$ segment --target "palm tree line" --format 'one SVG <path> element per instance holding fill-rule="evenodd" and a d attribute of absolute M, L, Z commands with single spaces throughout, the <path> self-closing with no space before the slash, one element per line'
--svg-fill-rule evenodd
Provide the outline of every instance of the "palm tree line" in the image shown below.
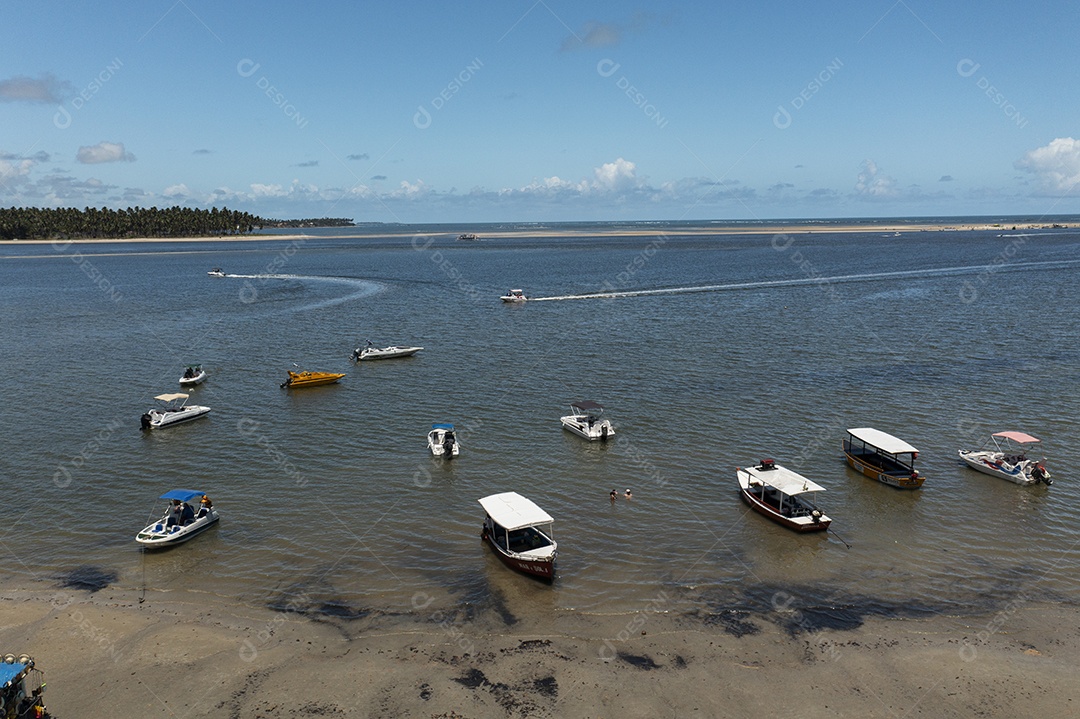
<path fill-rule="evenodd" d="M 136 207 L 116 210 L 107 208 L 48 208 L 22 207 L 0 208 L 0 240 L 112 238 L 173 237 L 190 237 L 246 234 L 275 222 L 245 212 L 223 208 L 201 209 L 176 206 L 161 209 L 155 206 L 148 208 Z"/>

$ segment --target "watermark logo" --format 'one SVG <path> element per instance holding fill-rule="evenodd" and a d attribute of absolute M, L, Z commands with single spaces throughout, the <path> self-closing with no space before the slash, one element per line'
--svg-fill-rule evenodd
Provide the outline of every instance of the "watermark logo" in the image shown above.
<path fill-rule="evenodd" d="M 824 85 L 834 78 L 843 66 L 843 62 L 837 57 L 831 61 L 804 86 L 788 103 L 794 112 L 800 112 L 814 96 L 823 89 Z M 793 115 L 788 111 L 787 106 L 782 104 L 778 106 L 773 118 L 773 125 L 782 131 L 788 128 L 793 124 Z"/>
<path fill-rule="evenodd" d="M 434 111 L 438 112 L 471 81 L 484 65 L 480 58 L 476 57 L 452 78 L 432 99 L 429 104 Z M 413 123 L 416 128 L 422 130 L 428 129 L 433 124 L 433 118 L 426 105 L 421 104 L 414 115 Z"/>
<path fill-rule="evenodd" d="M 620 75 L 615 82 L 616 87 L 628 97 L 633 105 L 639 108 L 645 116 L 659 128 L 663 129 L 667 126 L 668 120 L 662 116 L 658 109 L 639 88 L 632 84 L 625 75 Z M 621 68 L 620 64 L 609 58 L 605 58 L 599 61 L 596 68 L 599 75 L 603 78 L 611 78 Z"/>
<path fill-rule="evenodd" d="M 1018 128 L 1025 128 L 1028 123 L 1028 119 L 1022 116 L 1018 109 L 1004 95 L 985 75 L 980 75 L 975 83 L 977 88 L 983 91 L 993 104 L 1001 109 L 1004 115 L 1015 123 Z M 957 63 L 956 69 L 959 76 L 966 79 L 974 76 L 980 68 L 980 64 L 969 58 L 964 58 Z"/>
<path fill-rule="evenodd" d="M 262 91 L 276 107 L 280 108 L 284 115 L 291 120 L 300 129 L 304 129 L 308 124 L 308 120 L 300 115 L 299 111 L 288 99 L 281 90 L 274 85 L 265 75 L 260 75 L 255 83 L 257 88 Z M 246 79 L 252 77 L 260 69 L 261 64 L 247 58 L 239 60 L 236 70 L 239 76 Z"/>

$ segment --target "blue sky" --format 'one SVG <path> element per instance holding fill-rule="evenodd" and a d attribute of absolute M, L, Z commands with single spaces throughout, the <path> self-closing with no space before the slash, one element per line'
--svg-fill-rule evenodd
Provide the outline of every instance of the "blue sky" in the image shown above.
<path fill-rule="evenodd" d="M 227 206 L 270 217 L 341 216 L 361 221 L 440 222 L 1058 214 L 1080 213 L 1079 15 L 1074 4 L 1053 0 L 1030 7 L 998 1 L 954 7 L 922 0 L 741 4 L 673 1 L 660 7 L 588 0 L 509 0 L 460 4 L 222 2 L 170 0 L 123 3 L 106 0 L 93 4 L 6 2 L 0 11 L 6 41 L 0 46 L 0 206 Z"/>

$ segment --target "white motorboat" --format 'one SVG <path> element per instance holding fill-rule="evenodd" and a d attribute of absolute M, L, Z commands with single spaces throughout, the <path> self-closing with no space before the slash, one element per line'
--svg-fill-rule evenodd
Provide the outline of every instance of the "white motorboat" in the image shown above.
<path fill-rule="evenodd" d="M 979 450 L 958 450 L 959 457 L 969 466 L 978 471 L 1022 485 L 1029 485 L 1043 482 L 1048 485 L 1052 484 L 1051 474 L 1046 468 L 1043 460 L 1036 460 L 1027 458 L 1027 451 L 1041 440 L 1025 433 L 1013 431 L 1003 431 L 992 434 Z M 987 448 L 992 443 L 994 448 Z"/>
<path fill-rule="evenodd" d="M 226 275 L 221 268 L 213 268 L 212 270 L 208 271 L 207 275 L 214 277 L 225 277 Z"/>
<path fill-rule="evenodd" d="M 813 502 L 814 493 L 824 491 L 824 488 L 795 472 L 778 465 L 771 459 L 763 459 L 759 465 L 748 468 L 737 468 L 737 476 L 742 498 L 754 510 L 780 524 L 798 532 L 822 531 L 827 529 L 832 520 L 822 513 Z"/>
<path fill-rule="evenodd" d="M 191 386 L 200 384 L 206 379 L 207 375 L 200 365 L 187 366 L 183 375 L 179 380 L 180 385 Z"/>
<path fill-rule="evenodd" d="M 601 417 L 604 410 L 599 403 L 592 401 L 582 401 L 571 404 L 571 415 L 561 417 L 562 427 L 588 440 L 605 440 L 615 435 L 615 431 L 610 421 Z"/>
<path fill-rule="evenodd" d="M 200 490 L 177 489 L 164 494 L 159 498 L 170 502 L 161 518 L 147 526 L 136 535 L 136 541 L 148 548 L 159 548 L 173 546 L 188 540 L 208 529 L 220 519 L 208 496 Z M 190 503 L 199 500 L 200 508 L 196 511 Z"/>
<path fill-rule="evenodd" d="M 393 346 L 382 348 L 374 347 L 369 340 L 366 347 L 355 349 L 352 357 L 354 361 L 386 359 L 405 357 L 411 356 L 424 349 L 423 347 Z"/>
<path fill-rule="evenodd" d="M 143 429 L 158 429 L 196 419 L 205 415 L 211 411 L 210 407 L 186 404 L 189 395 L 181 393 L 159 395 L 154 398 L 164 403 L 162 407 L 149 409 L 141 418 L 141 425 Z"/>
<path fill-rule="evenodd" d="M 506 295 L 500 297 L 501 300 L 506 303 L 518 303 L 527 301 L 527 297 L 523 293 L 523 289 L 509 289 Z"/>
<path fill-rule="evenodd" d="M 451 459 L 460 455 L 460 444 L 456 437 L 453 424 L 445 423 L 432 424 L 432 428 L 427 437 L 429 449 L 434 456 Z"/>

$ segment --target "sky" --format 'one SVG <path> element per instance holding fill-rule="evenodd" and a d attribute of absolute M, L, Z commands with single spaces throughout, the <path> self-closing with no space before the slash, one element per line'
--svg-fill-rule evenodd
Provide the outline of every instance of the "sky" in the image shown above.
<path fill-rule="evenodd" d="M 1071 2 L 954 4 L 917 0 L 837 0 L 827 3 L 690 1 L 634 5 L 594 0 L 513 0 L 467 3 L 276 2 L 188 0 L 79 3 L 7 0 L 0 8 L 0 206 L 77 207 L 226 206 L 270 218 L 347 217 L 359 222 L 512 222 L 1080 214 L 1080 13 Z"/>

